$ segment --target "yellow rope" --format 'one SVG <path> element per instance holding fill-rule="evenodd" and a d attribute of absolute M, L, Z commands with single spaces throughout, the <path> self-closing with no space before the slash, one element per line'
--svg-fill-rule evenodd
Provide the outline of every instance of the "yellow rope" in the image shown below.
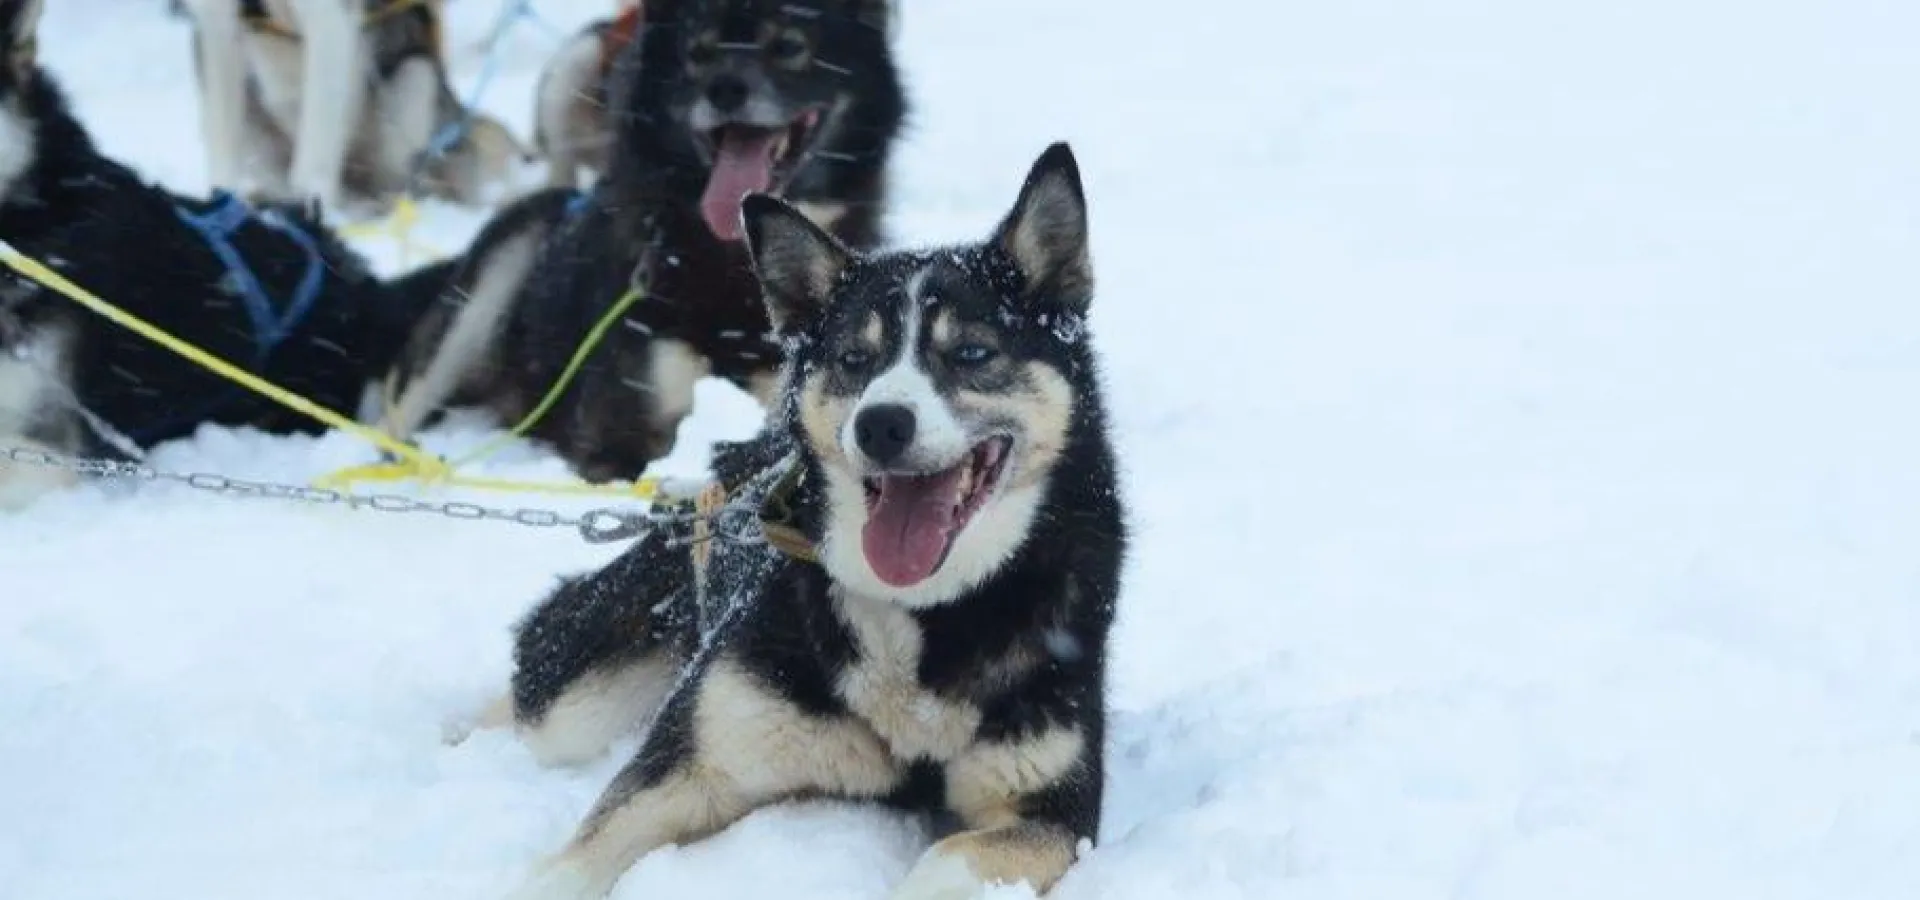
<path fill-rule="evenodd" d="M 457 468 L 491 455 L 510 440 L 521 438 L 548 413 L 582 367 L 586 359 L 604 338 L 608 330 L 637 302 L 644 297 L 644 291 L 639 286 L 632 286 L 624 293 L 591 328 L 553 384 L 535 407 L 507 432 L 497 436 L 451 465 Z"/>
<path fill-rule="evenodd" d="M 411 235 L 420 218 L 419 208 L 411 194 L 402 194 L 397 198 L 392 212 L 384 218 L 370 222 L 344 224 L 336 230 L 345 237 L 363 239 L 387 237 L 399 247 L 398 268 L 409 268 L 417 250 L 421 259 L 436 258 L 444 255 L 428 244 L 412 239 Z"/>
<path fill-rule="evenodd" d="M 322 480 L 321 485 L 357 480 L 393 481 L 414 479 L 448 486 L 498 491 L 560 495 L 619 495 L 649 498 L 658 493 L 658 478 L 641 478 L 630 486 L 544 483 L 455 475 L 452 468 L 443 460 L 244 370 L 110 303 L 0 240 L 0 262 L 27 278 L 70 299 L 93 312 L 177 354 L 212 373 L 326 425 L 356 436 L 398 458 L 400 462 L 356 467 Z M 582 359 L 587 346 L 575 356 Z M 549 393 L 556 396 L 562 384 Z"/>

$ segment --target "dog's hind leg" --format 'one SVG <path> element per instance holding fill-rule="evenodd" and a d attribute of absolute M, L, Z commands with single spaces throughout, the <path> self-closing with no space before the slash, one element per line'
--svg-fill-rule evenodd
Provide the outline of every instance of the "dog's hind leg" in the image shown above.
<path fill-rule="evenodd" d="M 590 575 L 567 580 L 516 627 L 510 711 L 520 737 L 543 765 L 576 765 L 602 756 L 613 741 L 638 729 L 655 711 L 677 679 L 691 631 L 691 566 L 686 549 L 671 545 L 664 533 L 654 530 L 608 566 Z"/>
<path fill-rule="evenodd" d="M 769 690 L 766 681 L 722 656 L 692 678 L 669 698 L 635 758 L 616 776 L 563 851 L 544 861 L 512 896 L 516 900 L 582 900 L 603 897 L 637 859 L 658 847 L 700 839 L 724 828 L 758 807 L 789 797 L 813 795 L 874 799 L 896 788 L 902 769 L 873 730 L 846 718 L 814 714 Z"/>
<path fill-rule="evenodd" d="M 491 251 L 475 255 L 477 272 L 470 281 L 471 289 L 429 351 L 416 354 L 411 347 L 408 356 L 425 356 L 425 364 L 402 374 L 399 396 L 382 423 L 383 430 L 398 440 L 409 441 L 420 426 L 451 399 L 487 363 L 500 330 L 533 265 L 547 229 L 529 229 L 503 241 Z"/>
<path fill-rule="evenodd" d="M 360 33 L 359 5 L 351 0 L 289 0 L 299 23 L 303 51 L 299 118 L 290 180 L 293 190 L 333 208 L 340 202 L 345 162 L 365 99 L 366 79 L 363 74 L 365 47 Z"/>
<path fill-rule="evenodd" d="M 239 0 L 193 0 L 191 10 L 194 26 L 194 44 L 200 95 L 203 142 L 206 149 L 209 181 L 215 187 L 238 190 L 243 176 L 243 118 L 245 114 L 247 71 L 243 50 Z"/>

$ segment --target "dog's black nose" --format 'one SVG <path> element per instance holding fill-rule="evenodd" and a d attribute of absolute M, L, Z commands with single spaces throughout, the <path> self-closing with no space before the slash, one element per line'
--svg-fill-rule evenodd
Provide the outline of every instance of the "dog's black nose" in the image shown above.
<path fill-rule="evenodd" d="M 856 415 L 854 426 L 856 441 L 862 453 L 875 464 L 888 465 L 903 456 L 912 443 L 915 435 L 916 423 L 913 411 L 906 406 L 895 404 L 884 404 L 866 408 Z"/>
<path fill-rule="evenodd" d="M 725 113 L 737 111 L 746 102 L 748 91 L 746 83 L 740 78 L 734 75 L 722 74 L 713 78 L 708 87 L 707 94 L 710 103 L 719 111 Z"/>

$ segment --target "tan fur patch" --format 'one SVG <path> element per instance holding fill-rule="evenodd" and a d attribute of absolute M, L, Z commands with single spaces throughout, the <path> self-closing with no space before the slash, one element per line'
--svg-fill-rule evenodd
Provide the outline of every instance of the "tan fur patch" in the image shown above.
<path fill-rule="evenodd" d="M 779 373 L 762 373 L 750 376 L 747 380 L 746 391 L 765 409 L 772 409 L 778 402 L 782 381 Z"/>
<path fill-rule="evenodd" d="M 752 677 L 721 660 L 702 679 L 695 715 L 696 752 L 700 765 L 722 773 L 756 802 L 792 795 L 826 791 L 853 797 L 875 797 L 895 786 L 901 772 L 877 734 L 854 719 L 827 719 L 806 713 L 759 687 Z"/>
<path fill-rule="evenodd" d="M 1004 827 L 1020 821 L 1019 799 L 1052 786 L 1073 770 L 1084 759 L 1085 743 L 1082 733 L 1075 728 L 1055 728 L 1035 737 L 1017 742 L 976 743 L 948 765 L 946 773 L 946 790 L 949 806 L 973 827 Z"/>
<path fill-rule="evenodd" d="M 971 744 L 983 716 L 976 706 L 943 698 L 925 689 L 917 679 L 923 638 L 921 629 L 905 609 L 891 602 L 853 597 L 841 592 L 835 596 L 836 607 L 861 651 L 860 659 L 841 673 L 835 689 L 851 709 L 868 722 L 887 742 L 895 756 L 904 759 L 952 760 Z"/>
<path fill-rule="evenodd" d="M 954 343 L 959 330 L 951 309 L 941 308 L 937 314 L 931 328 L 931 336 L 936 346 L 946 347 Z"/>
<path fill-rule="evenodd" d="M 517 728 L 522 741 L 544 767 L 578 766 L 603 756 L 613 741 L 636 732 L 653 716 L 677 677 L 674 661 L 665 654 L 658 654 L 611 672 L 597 672 L 580 678 L 552 705 L 538 722 L 521 722 Z"/>
<path fill-rule="evenodd" d="M 1019 423 L 1025 443 L 1021 457 L 1015 460 L 1017 467 L 1004 489 L 1014 489 L 1033 486 L 1045 478 L 1062 455 L 1075 406 L 1073 388 L 1055 368 L 1036 362 L 1029 362 L 1023 366 L 1025 386 L 1020 390 L 1005 394 L 973 392 L 961 392 L 957 398 L 958 405 L 969 412 L 987 417 L 1011 419 Z"/>
<path fill-rule="evenodd" d="M 813 453 L 824 462 L 843 470 L 847 469 L 847 460 L 839 442 L 840 427 L 850 413 L 853 401 L 849 398 L 836 397 L 828 394 L 821 379 L 817 378 L 808 379 L 802 386 L 799 408 L 801 423 Z"/>
<path fill-rule="evenodd" d="M 894 892 L 892 900 L 938 900 L 942 898 L 977 896 L 985 886 L 1027 884 L 1043 895 L 1059 881 L 1075 861 L 1077 841 L 1065 827 L 1039 823 L 1023 823 L 1007 827 L 965 832 L 948 837 L 930 848 Z"/>

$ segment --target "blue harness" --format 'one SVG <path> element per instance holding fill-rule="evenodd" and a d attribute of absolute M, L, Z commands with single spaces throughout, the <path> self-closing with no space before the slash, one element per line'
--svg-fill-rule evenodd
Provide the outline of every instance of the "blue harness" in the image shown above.
<path fill-rule="evenodd" d="M 311 312 L 325 281 L 325 261 L 313 236 L 275 211 L 257 211 L 228 191 L 214 191 L 212 210 L 199 214 L 181 204 L 174 207 L 179 220 L 194 230 L 221 262 L 241 302 L 251 328 L 254 347 L 253 370 L 262 370 L 276 348 L 297 330 Z M 276 304 L 250 265 L 234 245 L 233 236 L 250 221 L 257 221 L 293 241 L 306 255 L 306 270 L 283 306 Z M 202 408 L 127 435 L 142 447 L 188 424 L 209 417 L 239 394 L 239 388 L 229 387 Z"/>
<path fill-rule="evenodd" d="M 214 208 L 202 215 L 178 205 L 175 212 L 181 221 L 198 232 L 211 251 L 220 259 L 235 287 L 253 331 L 256 367 L 264 365 L 271 353 L 297 329 L 310 312 L 324 282 L 325 262 L 312 236 L 274 211 L 255 212 L 249 205 L 227 191 L 214 192 Z M 250 266 L 234 245 L 231 238 L 250 220 L 257 221 L 285 236 L 299 246 L 306 256 L 306 269 L 284 307 L 277 307 Z"/>

